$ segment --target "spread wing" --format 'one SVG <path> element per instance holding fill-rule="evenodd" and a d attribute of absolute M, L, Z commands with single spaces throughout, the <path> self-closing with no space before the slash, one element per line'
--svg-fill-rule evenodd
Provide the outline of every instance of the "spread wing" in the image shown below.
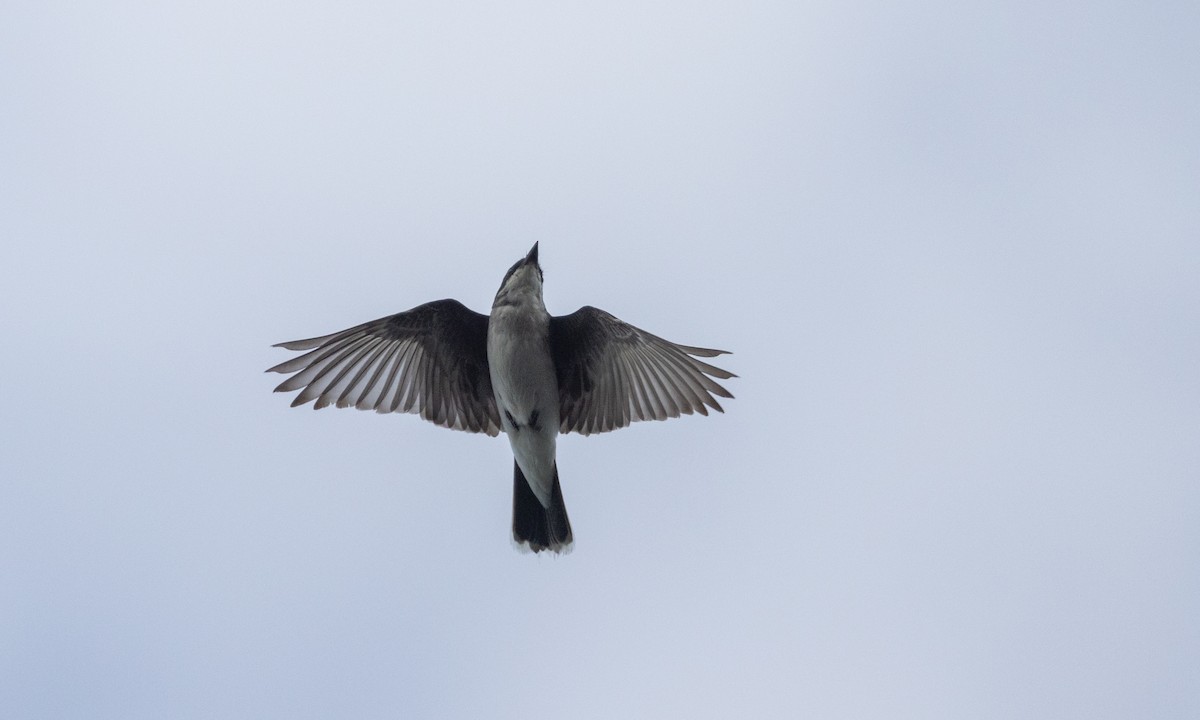
<path fill-rule="evenodd" d="M 577 432 L 585 435 L 617 429 L 639 420 L 661 420 L 697 412 L 707 416 L 709 407 L 724 412 L 714 396 L 729 398 L 734 396 L 711 378 L 725 379 L 737 376 L 695 358 L 718 356 L 726 351 L 678 345 L 632 326 L 597 308 L 586 306 L 572 314 L 550 319 L 550 340 L 558 377 L 560 404 L 561 432 Z"/>
<path fill-rule="evenodd" d="M 290 350 L 308 350 L 305 354 L 270 368 L 267 372 L 296 373 L 275 388 L 275 392 L 301 391 L 292 402 L 293 408 L 315 400 L 315 410 L 332 405 L 386 413 L 397 412 L 414 413 L 440 426 L 495 436 L 500 432 L 500 422 L 491 383 L 486 352 L 488 316 L 472 311 L 454 299 L 428 303 L 403 312 L 325 336 L 275 345 Z"/>

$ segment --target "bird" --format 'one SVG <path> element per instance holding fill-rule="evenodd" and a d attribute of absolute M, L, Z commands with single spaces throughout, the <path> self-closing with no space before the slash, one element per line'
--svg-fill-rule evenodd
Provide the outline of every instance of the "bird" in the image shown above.
<path fill-rule="evenodd" d="M 738 376 L 697 358 L 713 358 L 728 351 L 675 344 L 627 323 L 602 310 L 587 305 L 566 316 L 550 316 L 543 301 L 543 276 L 537 244 L 506 271 L 488 315 L 477 313 L 455 299 L 438 300 L 327 335 L 274 345 L 305 353 L 266 370 L 291 376 L 275 387 L 275 392 L 298 392 L 290 406 L 354 408 L 382 413 L 411 413 L 445 428 L 508 438 L 514 457 L 512 538 L 518 550 L 559 553 L 571 549 L 574 538 L 563 497 L 556 460 L 556 438 L 561 433 L 593 434 L 617 430 L 635 421 L 660 420 L 714 410 L 724 412 L 716 397 L 732 399 L 733 395 L 717 381 Z"/>

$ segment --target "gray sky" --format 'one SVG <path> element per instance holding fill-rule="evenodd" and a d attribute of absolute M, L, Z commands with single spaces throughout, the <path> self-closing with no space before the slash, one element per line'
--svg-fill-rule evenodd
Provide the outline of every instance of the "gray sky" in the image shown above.
<path fill-rule="evenodd" d="M 427 3 L 217 3 L 8 2 L 0 12 L 0 364 L 7 379 L 0 419 L 0 716 L 8 718 L 329 718 L 463 717 L 1176 718 L 1200 715 L 1200 62 L 1196 3 Z M 446 296 L 485 312 L 504 271 L 539 240 L 549 309 L 559 315 L 591 303 L 676 342 L 732 349 L 729 412 L 559 440 L 559 464 L 578 545 L 566 558 L 519 555 L 509 543 L 511 454 L 504 440 L 446 431 L 409 416 L 291 408 L 262 370 L 290 356 L 270 343 L 330 332 Z"/>

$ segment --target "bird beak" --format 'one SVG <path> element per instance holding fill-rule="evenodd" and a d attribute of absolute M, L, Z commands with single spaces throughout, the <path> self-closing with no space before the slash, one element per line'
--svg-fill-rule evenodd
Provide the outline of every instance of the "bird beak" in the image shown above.
<path fill-rule="evenodd" d="M 525 258 L 525 263 L 531 263 L 536 266 L 538 265 L 538 242 L 535 243 Z"/>

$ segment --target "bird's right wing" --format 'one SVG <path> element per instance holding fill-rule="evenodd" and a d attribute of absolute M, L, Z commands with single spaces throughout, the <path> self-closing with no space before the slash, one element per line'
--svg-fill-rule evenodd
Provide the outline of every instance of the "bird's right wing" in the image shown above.
<path fill-rule="evenodd" d="M 707 416 L 707 406 L 723 413 L 714 395 L 730 399 L 734 396 L 711 378 L 728 379 L 736 375 L 695 358 L 718 356 L 726 351 L 678 345 L 632 326 L 597 308 L 586 306 L 569 315 L 550 318 L 550 342 L 559 384 L 561 432 L 577 432 L 584 435 L 617 429 L 639 420 L 662 420 L 696 412 Z"/>
<path fill-rule="evenodd" d="M 275 392 L 303 391 L 291 402 L 294 407 L 315 400 L 314 409 L 333 405 L 383 413 L 396 412 L 415 413 L 439 426 L 497 436 L 501 427 L 491 383 L 486 350 L 488 316 L 472 311 L 454 299 L 427 303 L 416 308 L 325 336 L 276 345 L 291 350 L 309 350 L 305 354 L 270 368 L 268 372 L 297 373 L 276 387 Z"/>

